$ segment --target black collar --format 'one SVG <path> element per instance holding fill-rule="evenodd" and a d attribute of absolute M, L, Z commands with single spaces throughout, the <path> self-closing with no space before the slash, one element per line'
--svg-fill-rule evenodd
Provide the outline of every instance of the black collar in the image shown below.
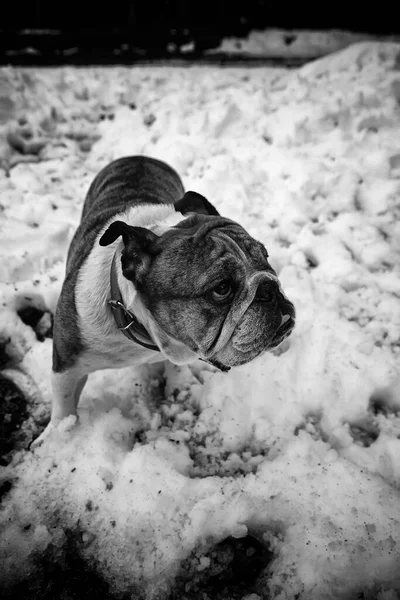
<path fill-rule="evenodd" d="M 148 349 L 156 351 L 161 351 L 154 343 L 144 326 L 140 324 L 136 317 L 124 306 L 122 296 L 118 285 L 116 263 L 117 251 L 114 255 L 110 271 L 110 283 L 111 299 L 107 301 L 113 311 L 115 321 L 119 330 L 130 340 Z"/>

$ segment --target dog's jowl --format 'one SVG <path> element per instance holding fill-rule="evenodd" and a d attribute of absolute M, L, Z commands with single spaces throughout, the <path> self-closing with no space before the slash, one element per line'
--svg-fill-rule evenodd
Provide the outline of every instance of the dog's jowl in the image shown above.
<path fill-rule="evenodd" d="M 91 185 L 84 203 L 81 221 L 69 248 L 65 277 L 55 316 L 53 358 L 53 402 L 50 427 L 69 415 L 75 415 L 80 395 L 88 374 L 99 369 L 121 367 L 166 359 L 177 365 L 187 364 L 199 358 L 224 370 L 249 362 L 263 352 L 277 346 L 289 335 L 294 325 L 295 309 L 283 292 L 275 272 L 270 265 L 265 247 L 253 238 L 237 223 L 221 216 L 208 200 L 195 192 L 185 192 L 178 174 L 165 163 L 148 157 L 134 156 L 116 160 L 101 170 Z"/>

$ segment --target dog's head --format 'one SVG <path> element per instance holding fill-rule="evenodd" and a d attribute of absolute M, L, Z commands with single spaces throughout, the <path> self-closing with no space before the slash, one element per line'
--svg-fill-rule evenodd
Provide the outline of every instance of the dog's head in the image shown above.
<path fill-rule="evenodd" d="M 121 221 L 113 222 L 101 237 L 100 245 L 108 245 L 122 235 L 124 246 L 121 258 L 123 275 L 134 284 L 154 321 L 150 328 L 160 348 L 172 362 L 181 363 L 181 352 L 176 349 L 183 346 L 196 355 L 223 369 L 249 362 L 263 352 L 279 345 L 291 332 L 294 326 L 295 308 L 283 292 L 275 272 L 268 262 L 268 254 L 264 246 L 253 238 L 237 223 L 219 215 L 214 207 L 202 196 L 189 192 L 175 207 L 187 217 L 160 236 L 145 228 L 131 226 Z"/>

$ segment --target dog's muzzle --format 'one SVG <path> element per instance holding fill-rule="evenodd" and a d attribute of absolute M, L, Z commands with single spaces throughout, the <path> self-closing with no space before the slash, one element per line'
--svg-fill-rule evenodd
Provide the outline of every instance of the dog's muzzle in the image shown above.
<path fill-rule="evenodd" d="M 236 329 L 239 325 L 251 305 L 258 295 L 258 300 L 263 303 L 263 298 L 262 293 L 258 293 L 263 284 L 273 282 L 277 288 L 272 292 L 277 296 L 278 304 L 277 310 L 281 310 L 281 322 L 271 339 L 268 345 L 265 349 L 272 349 L 281 343 L 291 332 L 294 326 L 295 320 L 295 310 L 293 305 L 287 298 L 283 292 L 278 279 L 275 275 L 266 271 L 253 273 L 249 278 L 244 288 L 235 300 L 224 322 L 219 334 L 207 351 L 205 358 L 211 362 L 215 356 L 223 350 L 230 341 Z M 243 344 L 245 345 L 252 344 L 251 339 Z M 242 351 L 247 351 L 244 347 Z"/>

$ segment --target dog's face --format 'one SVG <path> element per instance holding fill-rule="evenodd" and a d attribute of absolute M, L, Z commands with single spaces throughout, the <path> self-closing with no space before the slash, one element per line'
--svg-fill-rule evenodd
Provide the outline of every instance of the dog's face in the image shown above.
<path fill-rule="evenodd" d="M 101 244 L 110 243 L 122 234 L 125 246 L 122 256 L 122 267 L 124 276 L 132 281 L 139 292 L 144 303 L 158 327 L 166 336 L 158 335 L 158 343 L 167 346 L 170 337 L 178 341 L 198 356 L 223 369 L 249 362 L 263 352 L 279 345 L 291 332 L 294 326 L 295 312 L 294 306 L 283 293 L 276 274 L 268 262 L 268 254 L 263 245 L 254 239 L 237 223 L 216 215 L 191 214 L 177 225 L 159 237 L 147 230 L 130 226 L 120 222 L 113 223 L 104 235 Z M 170 348 L 162 348 L 174 363 Z"/>

